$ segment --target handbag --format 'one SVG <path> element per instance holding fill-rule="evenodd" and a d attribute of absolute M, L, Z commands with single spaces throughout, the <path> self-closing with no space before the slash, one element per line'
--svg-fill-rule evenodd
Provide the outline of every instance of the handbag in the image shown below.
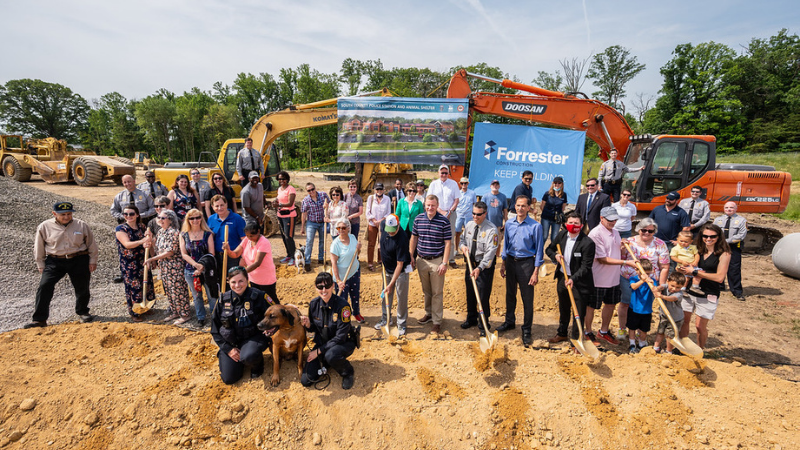
<path fill-rule="evenodd" d="M 564 212 L 562 211 L 556 211 L 554 214 L 554 222 L 558 224 L 564 224 L 566 220 L 565 216 L 566 216 Z"/>

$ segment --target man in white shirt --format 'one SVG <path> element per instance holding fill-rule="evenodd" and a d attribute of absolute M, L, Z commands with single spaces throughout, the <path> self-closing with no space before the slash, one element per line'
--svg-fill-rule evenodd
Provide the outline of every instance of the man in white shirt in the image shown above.
<path fill-rule="evenodd" d="M 376 183 L 374 188 L 375 194 L 368 197 L 365 211 L 368 222 L 368 231 L 367 235 L 368 239 L 368 270 L 375 271 L 374 260 L 375 249 L 382 223 L 387 216 L 392 213 L 392 203 L 389 197 L 383 194 L 385 190 L 383 183 Z M 377 252 L 377 259 L 378 265 L 382 262 L 380 252 Z"/>
<path fill-rule="evenodd" d="M 427 194 L 436 196 L 439 201 L 438 212 L 450 221 L 452 233 L 452 238 L 451 242 L 455 242 L 456 218 L 456 210 L 459 202 L 460 192 L 459 185 L 453 180 L 449 178 L 450 171 L 448 166 L 443 164 L 439 169 L 439 179 L 431 182 Z M 449 256 L 445 255 L 449 260 L 451 266 L 457 267 L 455 261 L 456 247 L 455 245 L 450 248 Z"/>

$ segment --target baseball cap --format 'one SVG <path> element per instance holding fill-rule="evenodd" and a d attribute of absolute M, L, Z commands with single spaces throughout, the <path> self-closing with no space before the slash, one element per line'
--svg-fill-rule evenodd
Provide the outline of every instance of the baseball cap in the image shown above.
<path fill-rule="evenodd" d="M 491 185 L 495 185 L 495 184 L 499 185 L 500 184 L 499 180 L 494 180 L 489 184 Z"/>
<path fill-rule="evenodd" d="M 676 200 L 680 199 L 680 195 L 677 192 L 673 191 L 672 191 L 665 197 L 669 200 Z"/>
<path fill-rule="evenodd" d="M 422 179 L 416 181 L 416 185 L 421 186 L 425 186 L 425 184 L 424 180 L 420 180 Z"/>
<path fill-rule="evenodd" d="M 604 218 L 610 221 L 614 221 L 619 219 L 619 216 L 616 209 L 613 207 L 609 206 L 602 209 L 600 215 Z"/>
<path fill-rule="evenodd" d="M 563 184 L 564 182 L 562 177 L 560 176 L 558 176 L 553 179 L 553 183 L 558 183 Z"/>
<path fill-rule="evenodd" d="M 462 177 L 460 180 L 461 183 L 469 183 L 469 181 L 468 177 Z"/>
<path fill-rule="evenodd" d="M 450 171 L 449 168 L 450 167 L 444 164 L 443 164 L 439 167 L 438 171 L 441 171 L 443 168 L 447 170 L 449 174 Z"/>
<path fill-rule="evenodd" d="M 386 216 L 384 228 L 386 232 L 393 232 L 397 231 L 399 223 L 398 217 L 394 214 L 389 214 L 391 215 Z"/>
<path fill-rule="evenodd" d="M 385 189 L 384 186 L 384 184 L 379 182 L 380 183 L 376 183 L 374 187 L 374 190 Z"/>
<path fill-rule="evenodd" d="M 249 171 L 248 179 L 251 179 L 255 177 L 258 178 L 260 178 L 260 176 L 258 172 L 256 171 L 251 171 L 250 173 Z"/>
<path fill-rule="evenodd" d="M 68 202 L 58 202 L 53 205 L 53 211 L 57 213 L 63 213 L 74 212 L 73 205 L 72 203 Z"/>

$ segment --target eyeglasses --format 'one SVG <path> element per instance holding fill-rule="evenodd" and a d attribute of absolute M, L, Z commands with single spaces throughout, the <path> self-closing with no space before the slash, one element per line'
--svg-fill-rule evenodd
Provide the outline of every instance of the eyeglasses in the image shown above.
<path fill-rule="evenodd" d="M 350 189 L 355 189 L 358 187 L 355 185 L 351 185 L 347 187 Z"/>
<path fill-rule="evenodd" d="M 146 178 L 155 178 L 155 175 L 145 175 Z"/>
<path fill-rule="evenodd" d="M 333 283 L 329 283 L 331 284 L 317 284 L 316 287 L 318 290 L 322 290 L 329 289 L 333 286 Z"/>
<path fill-rule="evenodd" d="M 189 217 L 188 220 L 192 220 L 192 221 L 196 220 L 200 220 L 203 218 L 200 216 L 192 216 L 194 217 Z"/>
<path fill-rule="evenodd" d="M 224 179 L 221 177 L 213 177 L 212 180 L 215 181 L 220 181 Z"/>
<path fill-rule="evenodd" d="M 158 205 L 153 206 L 157 209 L 164 208 L 167 206 L 165 205 L 160 204 Z"/>
<path fill-rule="evenodd" d="M 477 216 L 479 217 L 485 214 L 485 210 L 484 212 L 477 212 L 477 213 L 473 211 L 472 214 L 473 216 Z"/>
<path fill-rule="evenodd" d="M 406 192 L 411 193 L 416 193 L 416 189 L 407 189 Z"/>
<path fill-rule="evenodd" d="M 241 266 L 235 266 L 231 268 L 230 268 L 227 273 L 229 276 L 233 273 L 237 271 L 241 271 L 242 272 L 247 273 L 247 271 L 245 267 Z"/>
<path fill-rule="evenodd" d="M 191 174 L 192 176 L 199 175 L 201 174 L 198 172 L 192 172 Z"/>
<path fill-rule="evenodd" d="M 342 227 L 336 227 L 337 230 L 347 230 L 348 228 L 344 226 L 340 226 Z"/>
<path fill-rule="evenodd" d="M 461 182 L 458 184 L 463 185 L 467 185 L 470 183 L 466 182 Z"/>
<path fill-rule="evenodd" d="M 625 193 L 621 194 L 621 196 L 628 197 L 632 196 L 630 195 L 632 194 L 623 194 Z"/>
<path fill-rule="evenodd" d="M 717 234 L 711 235 L 705 235 L 705 234 L 701 236 L 703 237 L 701 238 L 706 239 L 714 239 L 718 238 L 718 236 Z"/>
<path fill-rule="evenodd" d="M 123 212 L 122 215 L 127 217 L 136 216 L 136 213 L 134 212 Z"/>
<path fill-rule="evenodd" d="M 531 177 L 527 177 L 522 179 L 525 181 L 531 181 L 534 179 Z"/>
<path fill-rule="evenodd" d="M 309 192 L 314 192 L 315 190 L 315 188 L 311 188 L 313 189 L 307 189 L 306 192 L 311 193 Z"/>
<path fill-rule="evenodd" d="M 380 191 L 379 190 L 381 191 L 385 189 L 383 188 L 375 188 L 376 191 Z"/>
<path fill-rule="evenodd" d="M 342 194 L 336 193 L 332 193 L 331 196 L 337 196 L 337 197 L 341 195 Z"/>
<path fill-rule="evenodd" d="M 642 233 L 647 233 L 651 234 L 655 233 L 655 230 L 653 229 L 640 229 L 642 230 L 638 230 Z"/>
<path fill-rule="evenodd" d="M 157 220 L 164 220 L 168 218 L 165 216 L 157 216 Z"/>
<path fill-rule="evenodd" d="M 586 187 L 593 187 L 597 186 L 597 184 L 586 184 Z"/>

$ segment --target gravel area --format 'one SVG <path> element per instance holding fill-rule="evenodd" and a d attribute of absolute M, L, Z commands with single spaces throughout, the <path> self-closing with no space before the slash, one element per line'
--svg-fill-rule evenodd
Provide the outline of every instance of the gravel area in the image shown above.
<path fill-rule="evenodd" d="M 5 236 L 4 245 L 0 246 L 0 292 L 4 293 L 3 307 L 0 311 L 0 332 L 19 328 L 31 320 L 36 292 L 40 277 L 33 258 L 34 235 L 38 224 L 52 216 L 52 204 L 61 201 L 73 202 L 76 211 L 74 216 L 88 223 L 93 231 L 100 250 L 97 270 L 92 274 L 90 310 L 102 321 L 123 321 L 128 319 L 125 305 L 123 284 L 112 283 L 113 277 L 120 272 L 114 234 L 116 222 L 111 216 L 108 207 L 99 204 L 46 192 L 0 176 L 0 233 Z M 49 323 L 58 323 L 77 320 L 74 291 L 67 276 L 58 283 L 51 305 Z"/>

